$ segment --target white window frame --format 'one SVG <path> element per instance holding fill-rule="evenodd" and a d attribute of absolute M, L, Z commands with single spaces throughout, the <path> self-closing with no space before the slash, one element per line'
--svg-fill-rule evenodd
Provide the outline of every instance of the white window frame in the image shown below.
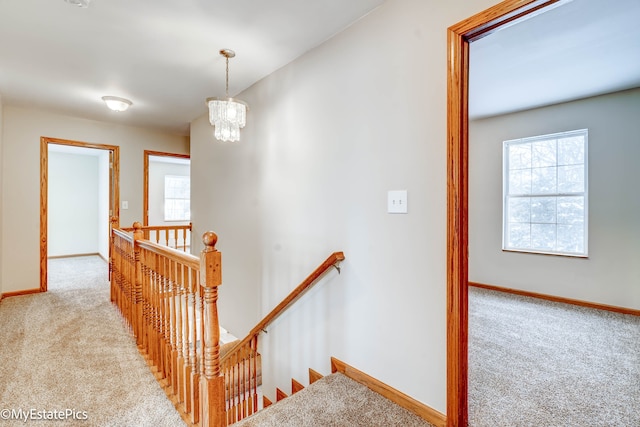
<path fill-rule="evenodd" d="M 163 212 L 164 222 L 179 222 L 190 221 L 190 209 L 189 214 L 184 217 L 176 219 L 171 217 L 171 215 L 168 215 L 167 206 L 167 200 L 189 200 L 190 203 L 190 193 L 185 197 L 168 197 L 168 184 L 170 180 L 175 180 L 188 181 L 190 189 L 190 176 L 172 175 L 165 175 L 164 179 L 165 179 L 164 187 Z"/>
<path fill-rule="evenodd" d="M 518 139 L 503 141 L 503 208 L 502 249 L 506 251 L 558 255 L 583 258 L 588 258 L 588 129 L 577 130 Z M 510 194 L 509 181 L 510 176 L 509 157 L 509 148 L 518 145 L 581 136 L 584 138 L 584 157 L 583 161 L 584 181 L 584 192 L 560 192 L 556 191 L 547 193 L 534 193 Z M 528 247 L 509 246 L 509 200 L 517 198 L 551 198 L 572 197 L 576 196 L 584 198 L 583 252 L 570 252 L 558 250 L 533 248 L 531 243 Z M 556 154 L 555 167 L 557 183 L 558 159 Z M 557 240 L 558 220 L 556 215 L 555 222 L 551 223 L 556 225 L 556 238 Z M 531 218 L 522 224 L 536 224 Z M 530 169 L 532 173 L 536 168 L 532 166 L 520 170 Z"/>

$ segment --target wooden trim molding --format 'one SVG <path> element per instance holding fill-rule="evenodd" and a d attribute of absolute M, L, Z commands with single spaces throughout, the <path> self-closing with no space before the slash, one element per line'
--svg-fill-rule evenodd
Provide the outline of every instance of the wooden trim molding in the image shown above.
<path fill-rule="evenodd" d="M 378 380 L 359 370 L 331 356 L 331 373 L 339 372 L 359 383 L 364 385 L 373 391 L 392 401 L 402 407 L 410 411 L 426 421 L 437 427 L 445 427 L 447 422 L 445 415 Z"/>
<path fill-rule="evenodd" d="M 52 259 L 71 258 L 79 257 L 94 256 L 102 256 L 98 253 L 82 253 L 80 254 L 58 255 L 59 256 L 49 256 L 48 259 Z"/>
<path fill-rule="evenodd" d="M 143 226 L 148 226 L 149 224 L 148 214 L 149 206 L 149 156 L 170 157 L 188 159 L 190 159 L 190 154 L 180 154 L 163 152 L 148 150 L 144 150 L 143 181 Z"/>
<path fill-rule="evenodd" d="M 468 423 L 468 269 L 468 113 L 469 69 L 469 43 L 500 29 L 504 26 L 512 25 L 541 12 L 546 7 L 571 0 L 506 0 L 449 28 L 447 36 L 447 173 L 447 389 L 447 426 L 452 427 L 465 427 Z"/>
<path fill-rule="evenodd" d="M 41 289 L 39 288 L 35 288 L 37 289 L 30 289 L 17 291 L 9 292 L 4 293 L 0 294 L 0 300 L 7 298 L 19 296 L 29 295 L 32 294 L 41 293 Z"/>
<path fill-rule="evenodd" d="M 119 226 L 119 161 L 119 146 L 82 142 L 42 136 L 40 139 L 40 285 L 39 292 L 47 292 L 48 229 L 48 145 L 53 144 L 73 146 L 77 147 L 107 150 L 111 152 L 112 168 L 110 182 L 110 201 L 112 204 L 112 220 L 115 219 L 113 223 L 116 227 Z"/>
<path fill-rule="evenodd" d="M 584 307 L 614 312 L 627 315 L 640 316 L 640 310 L 592 302 L 569 298 L 562 297 L 539 293 L 509 288 L 493 285 L 474 282 L 469 282 L 469 286 L 486 289 L 494 291 L 507 293 L 555 302 L 574 305 Z"/>

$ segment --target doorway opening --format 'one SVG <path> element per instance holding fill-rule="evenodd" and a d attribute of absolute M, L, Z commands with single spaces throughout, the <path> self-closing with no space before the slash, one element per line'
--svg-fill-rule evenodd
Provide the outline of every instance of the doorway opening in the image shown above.
<path fill-rule="evenodd" d="M 179 154 L 144 150 L 144 166 L 143 225 L 188 225 L 190 221 L 190 191 L 182 191 L 188 188 L 190 177 L 190 156 L 186 154 Z M 173 194 L 167 194 L 167 185 L 169 189 Z"/>
<path fill-rule="evenodd" d="M 468 424 L 468 239 L 469 145 L 468 122 L 469 78 L 469 53 L 470 43 L 507 26 L 513 25 L 541 13 L 552 5 L 557 6 L 572 0 L 506 0 L 453 26 L 448 29 L 447 116 L 447 162 L 448 168 L 447 175 L 447 423 L 449 427 L 462 427 Z"/>
<path fill-rule="evenodd" d="M 55 176 L 64 175 L 64 159 L 69 160 L 73 157 L 92 157 L 91 161 L 82 163 L 82 168 L 95 177 L 96 197 L 87 203 L 87 208 L 95 202 L 94 225 L 84 224 L 95 231 L 95 241 L 90 252 L 101 254 L 103 258 L 107 258 L 110 250 L 110 227 L 119 227 L 119 146 L 97 144 L 46 137 L 41 137 L 40 155 L 41 159 L 40 220 L 40 292 L 46 292 L 48 287 L 48 259 L 50 255 L 57 256 L 72 254 L 79 255 L 87 251 L 81 246 L 69 246 L 75 237 L 69 230 L 59 230 L 74 211 L 82 211 L 83 207 L 76 205 L 74 201 L 65 197 L 71 195 L 63 182 L 57 182 L 56 186 L 50 187 L 51 172 Z M 56 170 L 50 172 L 50 152 Z M 80 220 L 87 223 L 91 222 L 92 218 Z M 56 212 L 50 212 L 50 207 L 56 207 Z M 57 233 L 52 233 L 54 225 Z M 86 194 L 91 194 L 90 188 Z"/>

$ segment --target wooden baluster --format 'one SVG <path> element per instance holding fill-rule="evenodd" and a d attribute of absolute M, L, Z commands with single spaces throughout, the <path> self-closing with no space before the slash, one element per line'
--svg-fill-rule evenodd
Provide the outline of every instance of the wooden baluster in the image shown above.
<path fill-rule="evenodd" d="M 113 274 L 112 276 L 113 270 L 114 255 L 115 241 L 115 234 L 113 231 L 116 227 L 113 226 L 113 216 L 110 221 L 109 236 L 109 242 L 110 240 L 108 259 L 108 279 L 110 282 L 110 301 L 112 302 L 114 301 L 113 288 Z"/>
<path fill-rule="evenodd" d="M 176 322 L 175 327 L 176 353 L 175 374 L 177 399 L 179 403 L 184 403 L 184 351 L 183 335 L 184 333 L 184 320 L 185 315 L 183 301 L 184 291 L 183 282 L 181 276 L 182 271 L 181 266 L 176 263 L 172 269 L 172 273 L 174 276 L 174 286 L 176 290 L 175 304 L 176 308 L 175 312 Z"/>
<path fill-rule="evenodd" d="M 182 248 L 186 253 L 187 249 L 187 228 L 183 229 L 183 237 L 182 235 L 183 242 L 183 246 Z"/>
<path fill-rule="evenodd" d="M 187 282 L 189 291 L 187 303 L 189 316 L 188 345 L 188 352 L 187 377 L 188 381 L 186 406 L 191 416 L 191 420 L 194 424 L 198 422 L 197 418 L 198 411 L 196 402 L 199 380 L 197 369 L 196 340 L 197 333 L 196 302 L 197 296 L 196 292 L 197 288 L 197 283 L 196 272 L 187 268 Z"/>
<path fill-rule="evenodd" d="M 119 304 L 117 298 L 117 289 L 119 285 L 119 258 L 120 260 L 119 251 L 119 236 L 114 234 L 113 238 L 112 261 L 111 291 L 111 301 L 119 308 Z"/>
<path fill-rule="evenodd" d="M 186 415 L 190 412 L 189 386 L 190 382 L 189 355 L 189 333 L 190 329 L 189 298 L 188 273 L 188 268 L 181 264 L 178 268 L 178 275 L 181 286 L 181 293 L 180 304 L 182 312 L 182 338 L 180 343 L 182 359 L 181 366 L 180 399 L 183 403 L 183 405 Z"/>
<path fill-rule="evenodd" d="M 153 301 L 153 318 L 154 324 L 153 345 L 154 363 L 161 377 L 163 374 L 161 350 L 161 344 L 160 340 L 161 336 L 161 307 L 160 302 L 161 282 L 161 278 L 158 272 L 158 255 L 154 253 L 151 254 L 153 278 L 152 280 L 153 286 L 153 291 L 152 295 Z"/>
<path fill-rule="evenodd" d="M 151 308 L 150 299 L 150 273 L 148 268 L 144 251 L 140 251 L 141 270 L 142 282 L 142 336 L 141 338 L 143 351 L 147 356 L 150 354 L 149 327 L 151 323 L 150 316 L 150 306 Z"/>
<path fill-rule="evenodd" d="M 246 396 L 248 375 L 247 374 L 247 370 L 248 366 L 247 363 L 247 359 L 249 356 L 248 347 L 245 345 L 241 353 L 242 357 L 241 363 L 239 367 L 241 371 L 241 376 L 240 378 L 241 382 L 239 385 L 239 395 L 242 399 L 241 410 L 241 419 L 247 417 L 247 401 Z"/>
<path fill-rule="evenodd" d="M 134 264 L 133 287 L 134 285 L 132 304 L 133 302 L 132 317 L 132 325 L 137 344 L 139 347 L 142 343 L 142 285 L 142 269 L 140 259 L 140 250 L 136 243 L 139 240 L 143 239 L 144 235 L 139 222 L 135 222 L 133 225 L 134 229 L 133 238 Z"/>
<path fill-rule="evenodd" d="M 224 404 L 224 377 L 220 376 L 219 341 L 220 334 L 217 309 L 218 288 L 221 284 L 221 254 L 214 248 L 218 237 L 212 232 L 206 232 L 203 237 L 204 248 L 201 255 L 201 284 L 204 296 L 204 371 L 201 380 L 201 399 L 202 405 L 201 426 L 206 427 L 219 427 L 226 426 L 226 420 Z"/>
<path fill-rule="evenodd" d="M 171 317 L 172 285 L 169 279 L 169 274 L 168 259 L 161 257 L 162 281 L 163 288 L 162 293 L 162 310 L 163 308 L 162 325 L 163 353 L 163 364 L 165 376 L 168 380 L 171 387 L 173 387 L 172 380 L 172 365 L 171 361 L 173 330 L 172 331 Z"/>
<path fill-rule="evenodd" d="M 253 358 L 253 386 L 252 390 L 253 394 L 253 412 L 256 412 L 258 409 L 258 393 L 257 395 L 258 382 L 258 335 L 255 335 L 251 341 L 252 352 Z"/>
<path fill-rule="evenodd" d="M 200 382 L 204 369 L 204 348 L 203 344 L 204 340 L 203 333 L 204 326 L 203 305 L 203 288 L 199 285 L 200 281 L 200 274 L 198 273 L 195 278 L 194 286 L 195 314 L 195 322 L 196 326 L 195 330 L 194 353 L 195 351 L 194 373 L 192 377 L 193 391 L 193 420 L 194 424 L 199 423 L 202 410 L 202 400 L 200 392 Z M 192 280 L 194 279 L 192 274 Z"/>
<path fill-rule="evenodd" d="M 170 275 L 173 291 L 171 296 L 173 309 L 171 314 L 172 318 L 172 327 L 173 331 L 172 338 L 172 362 L 173 388 L 178 402 L 182 404 L 182 390 L 181 386 L 182 376 L 182 313 L 181 298 L 182 296 L 181 285 L 177 275 L 177 263 L 170 261 Z"/>
<path fill-rule="evenodd" d="M 156 362 L 155 357 L 155 323 L 156 319 L 155 304 L 155 274 L 153 264 L 155 254 L 144 251 L 145 255 L 148 274 L 147 278 L 148 284 L 148 323 L 147 327 L 148 337 L 148 351 L 150 359 L 155 367 Z"/>
<path fill-rule="evenodd" d="M 130 289 L 131 267 L 130 269 L 131 261 L 130 259 L 131 255 L 130 249 L 125 252 L 124 264 L 123 268 L 124 272 L 122 295 L 122 313 L 128 326 L 130 326 L 130 306 L 129 302 L 130 296 Z"/>

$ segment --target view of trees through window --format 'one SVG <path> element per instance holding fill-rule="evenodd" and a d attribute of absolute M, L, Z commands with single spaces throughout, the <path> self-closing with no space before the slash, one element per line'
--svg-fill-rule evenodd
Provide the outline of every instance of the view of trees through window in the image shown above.
<path fill-rule="evenodd" d="M 587 256 L 587 129 L 508 141 L 503 142 L 504 168 L 503 180 L 504 196 L 503 221 L 503 249 L 520 251 L 550 253 L 581 256 Z"/>
<path fill-rule="evenodd" d="M 190 176 L 181 176 L 165 175 L 164 213 L 164 221 L 190 221 Z"/>

